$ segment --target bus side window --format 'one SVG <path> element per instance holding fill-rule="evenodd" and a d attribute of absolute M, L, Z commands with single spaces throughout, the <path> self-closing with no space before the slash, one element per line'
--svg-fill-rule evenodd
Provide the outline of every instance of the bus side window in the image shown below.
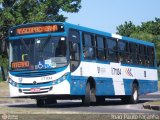
<path fill-rule="evenodd" d="M 146 48 L 148 49 L 148 53 L 149 61 L 149 66 L 154 66 L 154 49 L 155 48 L 151 47 Z"/>
<path fill-rule="evenodd" d="M 79 31 L 71 29 L 69 32 L 69 38 L 68 36 L 69 40 L 69 44 L 70 56 L 71 68 L 70 66 L 72 73 L 75 69 L 76 71 L 76 69 L 79 65 L 80 61 L 80 44 L 79 46 L 80 40 L 80 36 Z"/>
<path fill-rule="evenodd" d="M 97 47 L 97 59 L 101 60 L 105 60 L 105 56 L 104 43 L 104 38 L 99 36 L 96 37 L 96 41 L 97 45 L 96 43 Z"/>
<path fill-rule="evenodd" d="M 139 50 L 140 54 L 140 58 L 141 62 L 140 60 L 141 63 L 139 64 L 145 65 L 145 54 L 146 54 L 145 50 L 145 46 L 143 45 L 139 45 L 139 48 L 140 52 Z"/>
<path fill-rule="evenodd" d="M 119 62 L 125 63 L 129 63 L 130 61 L 130 59 L 128 55 L 128 46 L 127 42 L 120 40 L 119 39 L 118 44 L 119 58 Z"/>
<path fill-rule="evenodd" d="M 136 44 L 131 42 L 129 42 L 129 50 L 130 62 L 134 64 L 138 63 L 137 62 L 136 48 Z"/>
<path fill-rule="evenodd" d="M 148 55 L 147 46 L 144 46 L 144 65 L 147 66 L 148 66 Z"/>
<path fill-rule="evenodd" d="M 136 43 L 135 48 L 136 60 L 136 64 L 140 64 L 141 62 L 140 58 L 139 45 L 137 44 Z"/>
<path fill-rule="evenodd" d="M 86 59 L 94 59 L 95 57 L 95 48 L 94 41 L 95 43 L 94 39 L 94 36 L 90 34 L 84 33 L 83 36 L 83 57 Z"/>
<path fill-rule="evenodd" d="M 107 38 L 108 51 L 109 57 L 109 61 L 113 62 L 117 62 L 117 43 L 116 39 L 111 38 Z"/>
<path fill-rule="evenodd" d="M 104 38 L 104 45 L 105 55 L 105 59 L 108 60 L 109 58 L 109 54 L 108 47 L 107 38 Z"/>

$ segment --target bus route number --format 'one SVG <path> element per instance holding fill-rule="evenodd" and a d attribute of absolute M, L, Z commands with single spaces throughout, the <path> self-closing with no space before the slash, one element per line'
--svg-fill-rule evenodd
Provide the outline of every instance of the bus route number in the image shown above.
<path fill-rule="evenodd" d="M 112 75 L 121 75 L 121 69 L 119 68 L 111 68 L 111 71 Z"/>

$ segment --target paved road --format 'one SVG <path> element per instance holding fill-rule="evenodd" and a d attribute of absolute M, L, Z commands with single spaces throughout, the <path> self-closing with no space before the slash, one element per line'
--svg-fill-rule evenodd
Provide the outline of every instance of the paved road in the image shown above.
<path fill-rule="evenodd" d="M 57 104 L 50 105 L 40 108 L 37 109 L 36 105 L 34 101 L 30 101 L 29 103 L 24 102 L 18 103 L 12 103 L 0 104 L 0 114 L 2 114 L 2 116 L 7 113 L 9 117 L 17 117 L 20 119 L 26 120 L 31 119 L 29 120 L 40 119 L 38 120 L 45 119 L 49 119 L 70 120 L 94 120 L 92 119 L 100 120 L 113 119 L 111 120 L 132 119 L 143 119 L 154 120 L 152 119 L 159 120 L 160 118 L 160 111 L 148 110 L 143 109 L 143 103 L 151 101 L 160 100 L 160 95 L 158 94 L 151 94 L 153 95 L 141 96 L 138 104 L 132 105 L 122 104 L 120 100 L 118 99 L 106 99 L 106 103 L 102 105 L 92 105 L 89 107 L 83 107 L 80 100 L 75 100 L 69 101 L 71 100 L 59 101 L 59 99 Z M 35 117 L 34 113 L 35 114 L 37 115 Z M 0 120 L 1 120 L 1 116 L 0 115 Z"/>
<path fill-rule="evenodd" d="M 159 113 L 160 115 L 160 111 L 144 110 L 142 104 L 147 101 L 141 100 L 139 101 L 141 102 L 135 105 L 126 105 L 122 104 L 119 100 L 110 100 L 105 103 L 106 104 L 100 105 L 92 105 L 89 107 L 84 107 L 82 106 L 80 101 L 59 101 L 58 104 L 49 105 L 39 109 L 44 110 L 46 110 L 46 108 L 52 112 L 54 113 L 54 110 L 56 110 L 56 113 L 88 113 L 104 113 L 102 114 L 109 113 Z M 15 108 L 21 108 L 30 110 L 27 108 L 37 109 L 36 105 L 34 104 L 11 104 L 13 105 L 8 105 L 8 107 Z"/>
<path fill-rule="evenodd" d="M 110 113 L 155 113 L 160 114 L 160 111 L 156 111 L 148 110 L 143 109 L 143 103 L 151 101 L 160 100 L 160 98 L 159 94 L 155 94 L 153 95 L 149 95 L 140 97 L 140 99 L 139 103 L 134 105 L 128 104 L 124 104 L 118 99 L 106 99 L 106 103 L 102 105 L 94 105 L 94 104 L 89 107 L 83 107 L 80 100 L 74 100 L 71 101 L 69 100 L 60 101 L 59 99 L 57 104 L 55 104 L 49 105 L 42 108 L 37 109 L 37 108 L 34 102 L 32 103 L 19 103 L 5 104 L 1 104 L 0 107 L 3 107 L 9 109 L 21 109 L 26 110 L 24 109 L 30 110 L 35 112 L 39 110 L 44 111 L 47 109 L 49 112 L 50 113 L 86 113 L 103 113 L 101 114 Z"/>

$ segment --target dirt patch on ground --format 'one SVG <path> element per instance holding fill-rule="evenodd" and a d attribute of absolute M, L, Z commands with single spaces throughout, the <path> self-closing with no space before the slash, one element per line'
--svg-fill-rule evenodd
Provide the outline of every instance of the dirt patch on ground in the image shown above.
<path fill-rule="evenodd" d="M 18 98 L 10 98 L 9 95 L 10 97 L 9 92 L 9 86 L 7 82 L 6 81 L 4 82 L 0 82 L 0 104 L 13 103 L 34 103 L 35 101 L 36 100 L 28 99 L 24 99 L 20 98 L 22 99 Z"/>
<path fill-rule="evenodd" d="M 6 81 L 4 82 L 0 82 L 0 97 L 9 97 L 9 86 L 7 82 Z"/>

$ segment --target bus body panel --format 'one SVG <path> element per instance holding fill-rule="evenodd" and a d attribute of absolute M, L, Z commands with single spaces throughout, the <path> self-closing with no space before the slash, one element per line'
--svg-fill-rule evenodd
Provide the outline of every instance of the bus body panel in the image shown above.
<path fill-rule="evenodd" d="M 155 64 L 152 67 L 148 66 L 128 64 L 123 64 L 119 61 L 115 62 L 109 61 L 110 60 L 101 61 L 96 58 L 93 60 L 88 60 L 83 57 L 83 36 L 82 38 L 83 33 L 89 33 L 94 35 L 94 40 L 96 35 L 102 36 L 104 37 L 115 38 L 117 41 L 120 40 L 128 42 L 132 42 L 138 44 L 144 45 L 155 48 L 153 43 L 143 41 L 108 33 L 95 30 L 88 28 L 70 24 L 68 23 L 59 23 L 64 25 L 65 29 L 64 33 L 45 33 L 30 35 L 28 35 L 9 37 L 9 40 L 12 41 L 22 38 L 28 38 L 45 37 L 50 35 L 53 36 L 65 36 L 67 39 L 69 32 L 69 30 L 72 29 L 79 31 L 80 35 L 80 55 L 81 53 L 80 59 L 80 63 L 75 71 L 71 72 L 71 67 L 69 63 L 66 69 L 60 71 L 56 71 L 56 74 L 46 76 L 38 77 L 34 77 L 31 75 L 28 77 L 20 76 L 16 77 L 16 73 L 12 75 L 10 71 L 9 77 L 10 85 L 9 83 L 10 93 L 10 97 L 32 97 L 41 96 L 54 96 L 58 95 L 59 96 L 63 95 L 74 96 L 78 96 L 83 97 L 86 93 L 86 85 L 90 77 L 92 77 L 95 83 L 96 96 L 117 96 L 132 95 L 132 90 L 133 82 L 137 81 L 139 90 L 139 94 L 145 94 L 158 91 L 158 79 L 157 68 Z M 16 88 L 14 84 L 19 84 Z M 154 59 L 154 64 L 155 62 L 156 57 Z M 20 25 L 16 28 L 21 27 Z M 47 24 L 53 24 L 52 23 Z M 45 71 L 42 72 L 45 73 Z M 42 23 L 45 24 L 47 23 Z"/>
<path fill-rule="evenodd" d="M 53 75 L 38 77 L 25 77 L 27 78 L 20 77 L 16 77 L 10 74 L 9 73 L 10 82 L 16 82 L 18 85 L 18 87 L 15 87 L 13 83 L 13 85 L 11 84 L 9 85 L 10 91 L 10 96 L 13 97 L 20 97 L 24 96 L 24 97 L 28 96 L 41 95 L 47 95 L 66 94 L 70 94 L 70 87 L 71 89 L 70 82 L 70 74 L 69 72 L 70 70 L 68 66 L 65 70 L 60 72 Z"/>
<path fill-rule="evenodd" d="M 132 85 L 135 79 L 136 80 L 138 81 L 139 89 L 140 94 L 144 94 L 148 93 L 155 92 L 158 90 L 157 83 L 157 71 L 156 69 L 146 68 L 140 68 L 127 66 L 123 66 L 119 63 L 107 63 L 107 64 L 92 62 L 81 62 L 81 63 L 77 70 L 75 71 L 71 74 L 75 80 L 73 80 L 77 83 L 74 84 L 79 84 L 79 86 L 77 85 L 75 86 L 83 88 L 82 93 L 83 94 L 85 89 L 85 85 L 88 78 L 92 76 L 95 81 L 96 85 L 96 95 L 131 95 L 132 91 Z M 75 88 L 76 90 L 77 92 L 78 90 L 79 88 Z M 76 82 L 76 78 L 79 81 L 77 82 Z M 75 92 L 76 95 L 78 93 L 76 92 Z"/>

